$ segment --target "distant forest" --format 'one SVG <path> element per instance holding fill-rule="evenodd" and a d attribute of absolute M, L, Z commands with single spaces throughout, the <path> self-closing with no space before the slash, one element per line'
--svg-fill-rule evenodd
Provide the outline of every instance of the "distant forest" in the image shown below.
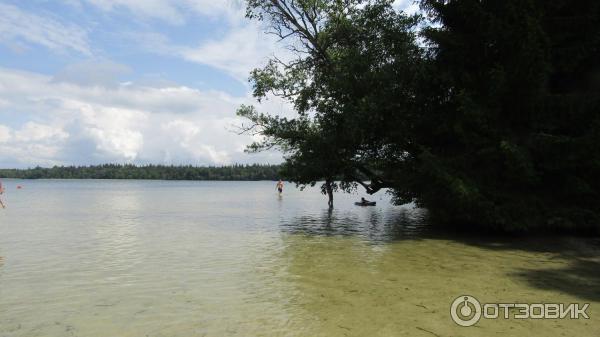
<path fill-rule="evenodd" d="M 144 179 L 167 180 L 279 180 L 279 165 L 263 165 L 259 164 L 245 165 L 217 166 L 200 167 L 194 166 L 180 166 L 148 165 L 144 166 L 112 164 L 94 166 L 55 166 L 51 168 L 38 167 L 26 169 L 0 169 L 0 177 L 7 178 L 36 179 Z"/>

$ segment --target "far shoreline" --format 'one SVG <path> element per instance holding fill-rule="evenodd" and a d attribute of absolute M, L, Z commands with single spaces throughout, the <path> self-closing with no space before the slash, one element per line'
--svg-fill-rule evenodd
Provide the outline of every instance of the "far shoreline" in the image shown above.
<path fill-rule="evenodd" d="M 217 166 L 167 165 L 161 165 L 149 164 L 145 165 L 123 164 L 108 164 L 85 166 L 56 166 L 47 168 L 39 167 L 23 169 L 0 169 L 0 177 L 4 179 L 12 178 L 23 179 L 85 179 L 146 180 L 172 180 L 195 181 L 275 181 L 281 178 L 279 165 L 258 164 L 237 164 Z"/>

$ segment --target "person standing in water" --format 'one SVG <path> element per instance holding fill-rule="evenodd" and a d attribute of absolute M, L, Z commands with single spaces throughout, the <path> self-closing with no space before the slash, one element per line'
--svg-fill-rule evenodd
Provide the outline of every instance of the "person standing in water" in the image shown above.
<path fill-rule="evenodd" d="M 1 196 L 4 192 L 4 188 L 1 181 L 0 182 L 0 194 Z M 6 208 L 4 204 L 1 199 L 0 197 L 0 205 L 2 208 Z"/>
<path fill-rule="evenodd" d="M 283 184 L 282 180 L 279 180 L 276 186 L 277 189 L 280 195 L 281 195 L 281 194 L 283 190 Z"/>

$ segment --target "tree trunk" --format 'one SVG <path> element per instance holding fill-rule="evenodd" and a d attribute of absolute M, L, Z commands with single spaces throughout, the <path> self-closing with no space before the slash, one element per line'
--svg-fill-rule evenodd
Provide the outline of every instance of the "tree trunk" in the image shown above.
<path fill-rule="evenodd" d="M 333 193 L 332 184 L 331 180 L 326 180 L 325 185 L 326 183 L 326 190 L 328 197 L 328 205 L 331 209 L 333 206 Z"/>

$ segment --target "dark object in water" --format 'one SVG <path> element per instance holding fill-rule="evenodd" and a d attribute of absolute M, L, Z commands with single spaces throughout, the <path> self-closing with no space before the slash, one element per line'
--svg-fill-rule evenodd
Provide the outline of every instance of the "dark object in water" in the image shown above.
<path fill-rule="evenodd" d="M 368 201 L 364 202 L 355 202 L 355 205 L 360 206 L 375 206 L 376 204 L 376 202 L 372 201 Z"/>

